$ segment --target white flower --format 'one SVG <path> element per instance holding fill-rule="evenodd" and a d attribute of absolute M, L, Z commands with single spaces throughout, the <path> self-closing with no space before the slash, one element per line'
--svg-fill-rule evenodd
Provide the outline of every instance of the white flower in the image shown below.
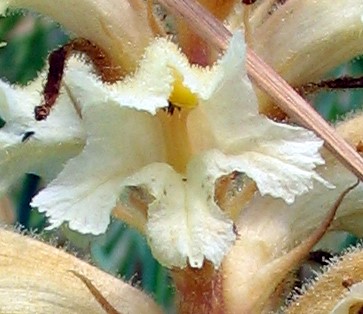
<path fill-rule="evenodd" d="M 37 122 L 34 119 L 34 107 L 39 103 L 39 91 L 41 88 L 41 80 L 39 79 L 24 89 L 13 87 L 6 83 L 0 81 L 0 115 L 5 124 L 0 130 L 0 194 L 3 195 L 11 185 L 26 173 L 32 173 L 40 175 L 47 180 L 53 179 L 59 172 L 62 168 L 62 163 L 80 152 L 84 143 L 85 135 L 82 129 L 80 120 L 76 114 L 71 98 L 65 93 L 61 95 L 58 101 L 58 108 L 54 111 L 54 115 L 47 121 Z"/>
<path fill-rule="evenodd" d="M 154 255 L 163 265 L 183 267 L 189 262 L 193 267 L 201 267 L 205 258 L 218 267 L 223 257 L 236 238 L 232 219 L 220 209 L 216 202 L 214 192 L 216 179 L 236 171 L 244 173 L 256 182 L 259 192 L 284 199 L 288 203 L 292 203 L 296 196 L 307 192 L 312 186 L 314 179 L 328 185 L 313 169 L 324 162 L 319 153 L 322 142 L 312 133 L 302 128 L 274 122 L 258 114 L 256 97 L 247 76 L 244 64 L 245 56 L 245 44 L 241 33 L 235 33 L 228 50 L 215 66 L 210 69 L 191 67 L 175 45 L 164 39 L 158 39 L 148 48 L 137 72 L 114 86 L 104 85 L 91 75 L 87 67 L 68 70 L 65 81 L 72 95 L 82 107 L 83 124 L 87 134 L 87 143 L 82 153 L 68 162 L 59 176 L 34 198 L 32 205 L 48 215 L 51 227 L 57 227 L 67 221 L 70 227 L 81 232 L 98 234 L 105 231 L 109 222 L 110 213 L 120 199 L 121 192 L 128 186 L 137 186 L 147 191 L 153 199 L 148 205 L 147 220 L 145 231 Z M 180 113 L 177 108 L 172 116 L 160 109 L 168 106 L 168 100 L 181 107 Z"/>

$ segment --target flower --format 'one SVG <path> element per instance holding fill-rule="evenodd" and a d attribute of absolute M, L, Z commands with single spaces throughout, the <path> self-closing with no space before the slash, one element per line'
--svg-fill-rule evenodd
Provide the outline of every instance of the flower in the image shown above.
<path fill-rule="evenodd" d="M 188 261 L 194 267 L 201 268 L 205 258 L 218 267 L 227 251 L 236 239 L 232 218 L 218 206 L 215 196 L 215 183 L 219 178 L 237 171 L 254 180 L 260 193 L 282 198 L 290 205 L 300 195 L 312 188 L 312 181 L 317 180 L 330 187 L 328 183 L 313 171 L 316 166 L 324 163 L 318 152 L 323 142 L 312 133 L 300 127 L 276 123 L 258 114 L 256 97 L 247 76 L 244 63 L 245 49 L 243 34 L 236 32 L 225 55 L 209 70 L 190 66 L 186 57 L 179 52 L 177 46 L 162 38 L 156 39 L 146 50 L 137 70 L 115 85 L 110 86 L 103 84 L 91 72 L 88 66 L 70 64 L 64 81 L 68 91 L 81 107 L 82 125 L 86 134 L 86 145 L 81 153 L 67 162 L 64 168 L 54 180 L 32 200 L 32 205 L 49 217 L 50 227 L 57 227 L 67 221 L 70 228 L 86 233 L 104 233 L 110 220 L 110 213 L 119 201 L 124 189 L 130 186 L 142 188 L 153 198 L 148 204 L 145 232 L 154 255 L 165 266 L 185 267 Z M 181 108 L 179 112 L 169 115 L 161 109 L 168 107 L 168 101 Z"/>
<path fill-rule="evenodd" d="M 312 171 L 316 164 L 323 164 L 318 151 L 323 143 L 311 133 L 301 128 L 273 122 L 258 115 L 256 98 L 244 72 L 244 47 L 242 34 L 238 33 L 232 41 L 230 48 L 216 66 L 208 70 L 190 67 L 185 57 L 180 54 L 175 46 L 164 39 L 157 40 L 148 48 L 138 71 L 115 86 L 105 86 L 84 69 L 76 70 L 69 69 L 65 81 L 72 95 L 82 106 L 82 119 L 87 135 L 87 143 L 82 153 L 67 164 L 56 180 L 34 198 L 32 205 L 47 214 L 53 228 L 68 220 L 70 228 L 83 232 L 102 233 L 108 228 L 110 211 L 115 207 L 123 187 L 134 186 L 144 188 L 153 198 L 147 214 L 146 234 L 154 254 L 162 264 L 172 266 L 185 267 L 188 258 L 191 265 L 201 267 L 205 257 L 217 266 L 235 239 L 232 220 L 216 205 L 214 197 L 214 186 L 217 179 L 234 171 L 242 172 L 256 181 L 260 193 L 281 197 L 290 204 L 296 196 L 308 191 L 314 179 L 325 182 Z M 168 99 L 173 99 L 182 109 L 170 116 L 159 109 L 168 107 Z M 190 93 L 177 95 L 180 82 L 176 78 L 181 77 L 183 86 Z M 170 246 L 176 247 L 175 251 L 169 251 Z M 190 100 L 199 104 L 194 107 Z M 160 60 L 159 55 L 167 56 Z"/>
<path fill-rule="evenodd" d="M 18 87 L 12 87 L 5 83 L 0 81 L 0 114 L 4 124 L 0 130 L 1 163 L 0 170 L 1 177 L 0 188 L 0 194 L 2 195 L 8 190 L 11 185 L 26 173 L 32 173 L 40 175 L 44 179 L 49 182 L 61 171 L 63 163 L 70 158 L 80 153 L 85 139 L 85 135 L 81 126 L 81 122 L 75 112 L 72 100 L 67 93 L 62 94 L 59 99 L 59 105 L 50 119 L 39 123 L 35 123 L 33 118 L 34 106 L 39 102 L 39 91 L 41 88 L 41 77 L 25 89 Z"/>

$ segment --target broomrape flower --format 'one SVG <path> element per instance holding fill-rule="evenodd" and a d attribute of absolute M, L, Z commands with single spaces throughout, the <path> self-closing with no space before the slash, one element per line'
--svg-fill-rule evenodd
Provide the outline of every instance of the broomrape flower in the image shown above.
<path fill-rule="evenodd" d="M 247 77 L 245 66 L 245 46 L 242 32 L 236 32 L 226 52 L 210 70 L 189 65 L 187 58 L 180 53 L 176 45 L 163 38 L 156 39 L 148 46 L 136 71 L 112 86 L 104 86 L 86 65 L 70 66 L 66 74 L 64 82 L 68 92 L 81 108 L 82 126 L 86 135 L 85 146 L 80 154 L 68 161 L 55 179 L 33 199 L 32 205 L 49 217 L 50 227 L 58 227 L 64 222 L 68 222 L 70 228 L 81 232 L 98 234 L 106 231 L 112 210 L 120 199 L 123 190 L 130 186 L 144 189 L 152 198 L 148 205 L 145 232 L 154 254 L 161 263 L 168 266 L 186 267 L 187 261 L 194 267 L 201 267 L 205 258 L 218 267 L 223 257 L 236 238 L 233 228 L 233 219 L 218 206 L 215 197 L 215 184 L 218 179 L 237 171 L 254 181 L 260 193 L 278 197 L 291 204 L 295 198 L 311 189 L 314 179 L 328 185 L 314 170 L 315 166 L 324 163 L 318 152 L 323 143 L 311 132 L 299 127 L 274 122 L 259 114 L 256 96 Z M 171 115 L 161 109 L 168 107 L 169 102 L 180 108 Z M 37 140 L 30 137 L 29 142 Z M 52 124 L 51 120 L 43 124 Z"/>
<path fill-rule="evenodd" d="M 24 171 L 41 175 L 46 172 L 49 183 L 32 201 L 33 206 L 46 213 L 51 229 L 65 223 L 78 232 L 98 234 L 106 231 L 112 211 L 145 234 L 155 257 L 165 266 L 183 268 L 187 266 L 202 268 L 206 260 L 223 271 L 224 285 L 221 292 L 230 312 L 257 312 L 274 307 L 281 296 L 275 290 L 297 262 L 295 256 L 302 256 L 291 249 L 320 223 L 339 192 L 355 179 L 326 151 L 327 167 L 314 168 L 325 163 L 320 153 L 323 142 L 311 132 L 301 127 L 275 122 L 260 114 L 259 109 L 272 115 L 272 103 L 264 96 L 256 95 L 246 74 L 244 29 L 249 43 L 294 85 L 299 85 L 321 76 L 327 69 L 361 51 L 356 42 L 363 27 L 360 18 L 363 11 L 362 4 L 356 0 L 334 5 L 327 1 L 306 3 L 290 0 L 281 8 L 265 0 L 247 15 L 240 3 L 232 1 L 225 15 L 227 25 L 234 33 L 227 50 L 212 66 L 205 68 L 192 64 L 176 45 L 166 38 L 155 36 L 163 33 L 140 1 L 81 1 L 71 10 L 72 1 L 61 0 L 55 5 L 42 1 L 10 0 L 0 2 L 4 7 L 29 8 L 52 17 L 77 35 L 93 41 L 103 48 L 124 77 L 112 85 L 103 83 L 90 66 L 76 58 L 69 61 L 58 102 L 46 121 L 36 122 L 33 117 L 33 107 L 41 102 L 40 95 L 31 91 L 39 89 L 39 82 L 33 83 L 21 91 L 4 83 L 0 86 L 2 94 L 1 113 L 6 124 L 1 130 L 1 150 L 5 156 L 16 156 L 0 165 L 0 171 L 11 170 L 12 176 L 2 175 L 0 181 L 2 194 Z M 321 51 L 332 53 L 334 45 L 328 39 L 340 33 L 350 49 L 341 55 L 335 53 L 321 64 Z M 337 224 L 359 209 L 359 205 L 347 207 L 359 198 L 360 188 L 353 193 L 338 217 Z M 308 30 L 310 23 L 330 24 L 330 28 L 319 28 L 312 36 L 300 32 L 300 16 Z M 240 191 L 250 191 L 241 197 L 245 208 L 222 202 L 226 196 L 240 195 Z M 342 19 L 333 26 L 330 19 L 338 13 L 350 17 L 351 27 L 346 29 L 347 19 Z M 291 31 L 301 35 L 301 40 L 289 51 Z M 20 168 L 14 159 L 24 160 L 26 153 L 27 159 Z M 25 94 L 29 103 L 24 107 L 21 101 Z M 275 54 L 274 45 L 285 53 Z M 319 12 L 324 13 L 321 19 L 314 20 Z M 216 5 L 210 10 L 218 12 L 218 1 Z M 223 183 L 226 178 L 227 182 L 224 195 Z M 235 225 L 240 236 L 236 240 Z M 307 50 L 309 58 L 301 57 Z M 280 31 L 281 24 L 287 26 Z"/>

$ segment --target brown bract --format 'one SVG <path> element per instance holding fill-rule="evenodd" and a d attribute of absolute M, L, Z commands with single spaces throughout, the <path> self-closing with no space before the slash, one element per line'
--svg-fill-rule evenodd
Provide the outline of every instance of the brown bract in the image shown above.
<path fill-rule="evenodd" d="M 363 277 L 363 253 L 361 248 L 346 253 L 342 258 L 337 259 L 328 266 L 326 272 L 318 276 L 317 280 L 309 287 L 303 288 L 304 294 L 301 296 L 296 296 L 296 302 L 293 302 L 285 311 L 286 314 L 306 314 L 311 313 L 311 309 L 312 305 L 316 314 L 332 313 L 336 314 L 344 312 L 332 311 L 338 304 L 347 302 L 346 310 L 350 313 L 361 313 L 363 305 L 363 301 L 361 289 L 354 293 L 355 286 L 362 285 Z"/>
<path fill-rule="evenodd" d="M 79 277 L 83 276 L 89 280 L 113 308 L 120 313 L 162 313 L 157 305 L 147 296 L 139 290 L 68 254 L 50 246 L 27 237 L 8 231 L 0 229 L 0 305 L 1 313 L 77 313 L 81 314 L 88 313 L 104 313 L 105 304 L 100 304 L 94 294 Z"/>

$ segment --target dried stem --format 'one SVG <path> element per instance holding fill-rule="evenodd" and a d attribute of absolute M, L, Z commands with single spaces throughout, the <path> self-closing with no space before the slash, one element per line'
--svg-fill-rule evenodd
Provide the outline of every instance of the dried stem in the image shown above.
<path fill-rule="evenodd" d="M 54 51 L 50 54 L 48 59 L 49 63 L 49 70 L 46 83 L 44 89 L 44 98 L 42 104 L 35 107 L 35 117 L 38 121 L 46 119 L 55 103 L 58 97 L 60 92 L 63 75 L 65 68 L 66 62 L 73 53 L 77 52 L 84 53 L 92 62 L 96 70 L 102 79 L 103 82 L 115 83 L 122 75 L 121 69 L 113 65 L 111 58 L 100 47 L 88 40 L 83 38 L 77 38 Z"/>
<path fill-rule="evenodd" d="M 333 128 L 286 82 L 269 66 L 263 61 L 252 51 L 248 48 L 247 53 L 247 70 L 250 77 L 254 83 L 271 97 L 281 109 L 285 111 L 289 116 L 308 128 L 312 130 L 323 139 L 327 148 L 349 169 L 361 180 L 363 180 L 363 160 L 357 152 L 337 134 Z M 198 34 L 220 51 L 224 51 L 227 47 L 232 34 L 225 28 L 223 24 L 194 0 L 159 0 L 163 5 L 173 13 L 181 17 L 193 27 Z"/>
<path fill-rule="evenodd" d="M 301 95 L 305 95 L 317 92 L 323 89 L 333 90 L 342 89 L 350 89 L 363 88 L 363 77 L 358 77 L 344 76 L 336 79 L 325 80 L 318 82 L 311 82 L 303 85 L 297 88 L 297 90 Z"/>

